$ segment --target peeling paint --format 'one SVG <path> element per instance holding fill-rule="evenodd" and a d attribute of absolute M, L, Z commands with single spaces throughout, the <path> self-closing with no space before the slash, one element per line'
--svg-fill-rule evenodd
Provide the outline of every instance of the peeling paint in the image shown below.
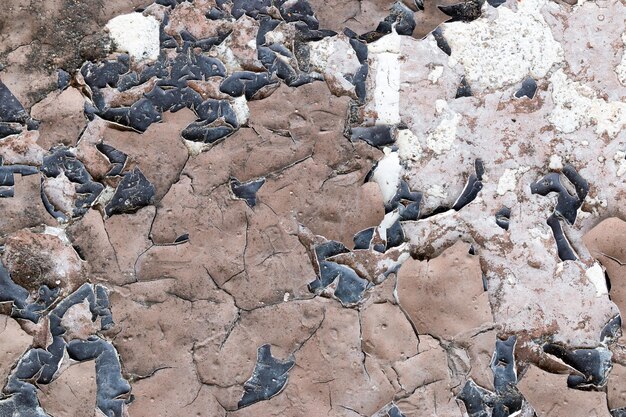
<path fill-rule="evenodd" d="M 541 10 L 546 4 L 546 0 L 528 0 L 517 3 L 517 13 L 506 7 L 490 9 L 488 14 L 470 23 L 458 22 L 443 25 L 445 37 L 450 45 L 452 52 L 450 59 L 452 63 L 457 62 L 463 65 L 469 83 L 476 89 L 482 91 L 491 91 L 518 83 L 529 75 L 536 79 L 544 78 L 553 66 L 563 61 L 563 50 L 559 43 L 555 40 L 550 28 L 541 14 Z"/>
<path fill-rule="evenodd" d="M 156 60 L 159 55 L 159 23 L 153 16 L 145 16 L 140 13 L 129 13 L 131 14 L 121 15 L 114 18 L 109 21 L 106 26 L 109 32 L 110 37 L 116 50 L 122 52 L 126 52 L 137 61 Z"/>

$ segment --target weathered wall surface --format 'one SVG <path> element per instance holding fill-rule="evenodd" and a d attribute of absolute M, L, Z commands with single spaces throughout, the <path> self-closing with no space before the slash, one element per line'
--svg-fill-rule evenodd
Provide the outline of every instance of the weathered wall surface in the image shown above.
<path fill-rule="evenodd" d="M 620 313 L 626 309 L 626 4 L 620 0 L 580 1 L 576 4 L 543 0 L 386 1 L 224 0 L 110 2 L 63 0 L 24 4 L 10 0 L 0 13 L 0 386 L 0 416 L 362 416 L 375 417 L 626 416 L 626 350 Z"/>

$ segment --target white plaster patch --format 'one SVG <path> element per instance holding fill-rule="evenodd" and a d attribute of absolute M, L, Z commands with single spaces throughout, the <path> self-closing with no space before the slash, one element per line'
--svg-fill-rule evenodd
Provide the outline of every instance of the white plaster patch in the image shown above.
<path fill-rule="evenodd" d="M 626 152 L 622 151 L 618 151 L 614 154 L 613 158 L 616 164 L 617 176 L 623 176 L 626 172 Z"/>
<path fill-rule="evenodd" d="M 309 42 L 310 54 L 309 61 L 311 66 L 318 72 L 323 73 L 328 71 L 341 73 L 343 74 L 354 73 L 359 69 L 360 65 L 356 53 L 350 44 L 348 39 L 344 34 L 332 37 L 327 37 L 319 41 Z"/>
<path fill-rule="evenodd" d="M 428 76 L 428 80 L 432 83 L 434 84 L 438 82 L 439 78 L 443 75 L 444 67 L 440 65 L 436 65 L 430 72 Z"/>
<path fill-rule="evenodd" d="M 596 289 L 596 296 L 599 297 L 604 295 L 608 295 L 608 291 L 606 283 L 604 271 L 601 265 L 596 261 L 591 267 L 587 269 L 585 273 L 588 280 L 593 284 Z"/>
<path fill-rule="evenodd" d="M 562 170 L 563 168 L 562 159 L 560 156 L 556 155 L 552 155 L 550 158 L 549 164 L 549 168 L 552 170 Z"/>
<path fill-rule="evenodd" d="M 112 19 L 107 23 L 106 27 L 109 31 L 109 35 L 115 46 L 117 52 L 127 52 L 131 57 L 137 61 L 158 59 L 160 50 L 159 35 L 160 24 L 154 17 L 135 12 L 128 14 L 118 16 Z"/>
<path fill-rule="evenodd" d="M 370 70 L 374 77 L 374 100 L 375 110 L 377 114 L 376 123 L 394 125 L 400 123 L 400 58 L 401 36 L 396 33 L 394 29 L 391 33 L 368 45 L 368 51 Z"/>
<path fill-rule="evenodd" d="M 377 232 L 381 239 L 386 240 L 387 238 L 386 233 L 387 229 L 391 228 L 395 222 L 399 220 L 400 216 L 397 209 L 393 211 L 386 214 L 381 222 L 377 228 Z"/>
<path fill-rule="evenodd" d="M 59 238 L 65 245 L 71 245 L 71 242 L 67 236 L 67 235 L 64 228 L 45 226 L 44 232 L 42 233 L 49 235 L 55 236 Z"/>
<path fill-rule="evenodd" d="M 333 72 L 350 73 L 356 72 L 360 66 L 356 53 L 350 44 L 348 38 L 342 34 L 332 37 L 327 37 L 319 41 L 309 42 L 310 52 L 309 61 L 311 66 L 318 72 L 323 73 L 329 70 Z"/>
<path fill-rule="evenodd" d="M 330 36 L 319 41 L 311 42 L 310 45 L 310 51 L 309 62 L 312 67 L 321 73 L 325 72 L 330 58 L 335 50 L 334 42 L 332 42 Z"/>
<path fill-rule="evenodd" d="M 626 86 L 626 32 L 624 32 L 621 37 L 624 47 L 620 64 L 616 67 L 615 72 L 621 84 Z"/>
<path fill-rule="evenodd" d="M 390 258 L 385 258 L 378 261 L 377 266 L 377 270 L 391 270 L 397 267 L 402 265 L 410 256 L 410 252 L 405 248 L 409 245 L 406 243 L 401 244 L 403 245 L 398 246 L 397 250 L 400 254 L 397 260 Z M 393 291 L 396 291 L 395 287 Z"/>
<path fill-rule="evenodd" d="M 411 130 L 407 129 L 397 130 L 396 141 L 395 143 L 398 148 L 398 155 L 401 160 L 406 160 L 417 161 L 421 158 L 422 152 L 421 146 L 419 140 Z"/>
<path fill-rule="evenodd" d="M 496 192 L 500 195 L 503 195 L 510 191 L 514 191 L 517 185 L 518 180 L 518 176 L 529 170 L 530 168 L 525 166 L 521 166 L 515 169 L 511 169 L 507 168 L 499 179 L 497 188 Z"/>
<path fill-rule="evenodd" d="M 563 50 L 560 44 L 555 40 L 551 31 L 541 13 L 541 8 L 546 4 L 546 0 L 525 0 L 516 3 L 518 9 L 516 13 L 504 5 L 493 11 L 498 17 L 484 16 L 470 23 L 457 22 L 444 24 L 444 33 L 452 51 L 450 65 L 458 61 L 465 69 L 467 79 L 473 90 L 490 90 L 497 89 L 520 82 L 529 75 L 536 79 L 544 78 L 553 65 L 563 60 Z"/>
<path fill-rule="evenodd" d="M 227 69 L 228 75 L 234 72 L 243 70 L 239 61 L 235 56 L 231 48 L 229 47 L 227 42 L 222 42 L 222 43 L 214 47 L 213 51 Z"/>
<path fill-rule="evenodd" d="M 438 126 L 430 133 L 426 139 L 426 143 L 427 147 L 437 154 L 441 154 L 451 149 L 456 137 L 457 127 L 461 119 L 461 115 L 450 109 L 444 100 L 436 100 L 436 111 L 444 116 L 443 117 Z"/>
<path fill-rule="evenodd" d="M 274 30 L 274 31 L 267 32 L 265 36 L 265 40 L 266 44 L 281 44 L 285 43 L 286 38 L 285 34 L 281 31 Z"/>
<path fill-rule="evenodd" d="M 598 207 L 603 208 L 607 208 L 608 204 L 607 200 L 602 198 L 599 196 L 593 198 L 588 195 L 585 199 L 585 203 L 589 206 L 591 207 L 591 214 L 595 215 L 595 216 L 599 215 L 599 212 Z M 579 214 L 584 214 L 585 212 L 586 211 L 579 210 Z"/>
<path fill-rule="evenodd" d="M 250 113 L 249 108 L 244 94 L 242 96 L 234 98 L 231 102 L 231 106 L 236 115 L 239 125 L 246 125 L 248 121 Z"/>
<path fill-rule="evenodd" d="M 384 149 L 385 154 L 376 167 L 372 176 L 372 181 L 376 182 L 379 185 L 384 202 L 387 203 L 393 198 L 397 191 L 399 185 L 402 168 L 400 164 L 399 156 L 397 152 L 392 152 L 389 147 Z"/>
<path fill-rule="evenodd" d="M 96 200 L 94 204 L 95 205 L 100 205 L 103 207 L 107 205 L 112 199 L 113 196 L 115 192 L 115 188 L 114 188 L 110 186 L 106 185 L 104 189 L 100 194 Z"/>
<path fill-rule="evenodd" d="M 350 43 L 349 38 L 342 34 L 332 37 L 327 37 L 319 41 L 310 43 L 310 56 L 309 61 L 313 70 L 322 73 L 333 94 L 339 95 L 350 94 L 354 92 L 354 85 L 344 77 L 348 74 L 355 74 L 361 66 L 355 52 Z"/>
<path fill-rule="evenodd" d="M 68 215 L 73 214 L 74 204 L 73 200 L 76 194 L 75 186 L 72 183 L 67 177 L 63 171 L 56 177 L 47 178 L 43 183 L 43 189 L 51 204 L 57 209 Z"/>
<path fill-rule="evenodd" d="M 201 142 L 190 141 L 185 139 L 183 139 L 183 141 L 188 150 L 190 156 L 196 156 L 200 154 L 205 151 L 209 150 L 213 145 L 214 144 L 209 144 Z"/>
<path fill-rule="evenodd" d="M 609 102 L 596 97 L 594 90 L 587 86 L 569 79 L 560 68 L 550 79 L 552 86 L 552 96 L 555 106 L 548 119 L 560 132 L 571 133 L 583 126 L 595 124 L 595 132 L 600 135 L 605 133 L 611 137 L 615 137 L 626 125 L 626 103 L 614 101 Z"/>

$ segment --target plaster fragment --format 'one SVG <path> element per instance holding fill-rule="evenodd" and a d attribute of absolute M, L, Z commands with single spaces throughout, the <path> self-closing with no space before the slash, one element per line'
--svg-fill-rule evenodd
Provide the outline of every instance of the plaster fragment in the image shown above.
<path fill-rule="evenodd" d="M 552 86 L 552 96 L 555 106 L 549 117 L 550 122 L 560 131 L 566 133 L 571 133 L 584 126 L 595 125 L 596 134 L 601 135 L 605 133 L 610 137 L 615 137 L 626 124 L 626 103 L 615 101 L 607 101 L 597 97 L 593 89 L 581 83 L 568 79 L 563 70 L 560 69 L 554 73 L 550 79 Z"/>
<path fill-rule="evenodd" d="M 503 195 L 510 191 L 514 191 L 517 185 L 518 177 L 522 174 L 528 171 L 530 167 L 525 166 L 521 166 L 513 169 L 507 168 L 503 174 L 498 181 L 497 192 L 498 195 Z"/>
<path fill-rule="evenodd" d="M 409 129 L 402 129 L 397 131 L 396 140 L 395 144 L 398 148 L 398 155 L 401 160 L 410 160 L 415 162 L 419 160 L 422 154 L 422 150 L 420 142 L 417 136 Z"/>
<path fill-rule="evenodd" d="M 444 186 L 439 185 L 435 184 L 436 185 L 432 185 L 429 187 L 427 192 L 429 196 L 439 198 L 445 198 L 449 195 Z"/>
<path fill-rule="evenodd" d="M 372 176 L 372 181 L 376 182 L 380 187 L 384 202 L 386 203 L 390 202 L 396 193 L 399 186 L 402 169 L 398 152 L 392 152 L 389 147 L 384 149 L 385 155 L 378 163 Z"/>
<path fill-rule="evenodd" d="M 393 30 L 391 33 L 368 45 L 368 53 L 371 71 L 375 80 L 373 96 L 376 114 L 376 124 L 383 124 L 394 125 L 400 123 L 400 55 L 401 37 Z"/>
<path fill-rule="evenodd" d="M 622 151 L 618 151 L 614 154 L 613 158 L 616 164 L 617 172 L 617 176 L 621 177 L 622 176 L 626 173 L 626 152 Z"/>
<path fill-rule="evenodd" d="M 241 126 L 247 125 L 250 114 L 250 111 L 247 102 L 246 98 L 243 96 L 233 98 L 231 106 L 236 115 L 238 124 Z"/>
<path fill-rule="evenodd" d="M 553 65 L 563 60 L 563 50 L 560 44 L 555 40 L 549 27 L 541 13 L 542 7 L 546 4 L 546 0 L 530 0 L 517 3 L 517 13 L 506 7 L 500 7 L 490 16 L 484 16 L 469 23 L 456 22 L 444 24 L 444 34 L 451 47 L 451 58 L 463 65 L 467 79 L 474 88 L 480 91 L 499 89 L 519 82 L 529 75 L 536 79 L 544 78 Z"/>
<path fill-rule="evenodd" d="M 584 272 L 588 280 L 593 284 L 596 289 L 596 296 L 600 297 L 601 296 L 608 295 L 608 289 L 606 283 L 605 275 L 603 267 L 597 262 L 596 262 Z"/>
<path fill-rule="evenodd" d="M 109 21 L 106 26 L 109 32 L 109 35 L 114 44 L 116 50 L 120 52 L 126 52 L 137 61 L 152 60 L 156 60 L 159 56 L 160 45 L 159 44 L 159 30 L 160 24 L 154 17 L 135 12 L 129 14 L 117 16 Z"/>
<path fill-rule="evenodd" d="M 550 156 L 549 164 L 549 168 L 552 170 L 559 171 L 563 169 L 563 167 L 562 158 L 558 155 L 554 155 Z"/>
<path fill-rule="evenodd" d="M 435 65 L 433 69 L 430 72 L 428 76 L 429 81 L 431 81 L 431 83 L 436 84 L 441 76 L 443 75 L 444 67 L 441 65 Z"/>
<path fill-rule="evenodd" d="M 457 113 L 450 109 L 445 101 L 438 99 L 436 105 L 439 113 L 443 114 L 443 117 L 438 126 L 430 133 L 426 139 L 426 143 L 427 147 L 437 154 L 441 154 L 451 149 L 456 137 L 457 127 L 462 117 L 459 113 Z"/>

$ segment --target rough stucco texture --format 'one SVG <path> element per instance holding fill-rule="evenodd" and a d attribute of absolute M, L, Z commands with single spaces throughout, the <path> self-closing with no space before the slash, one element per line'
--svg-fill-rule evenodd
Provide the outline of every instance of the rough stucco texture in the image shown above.
<path fill-rule="evenodd" d="M 25 3 L 9 0 L 0 13 L 0 416 L 27 417 L 219 416 L 464 417 L 626 417 L 626 348 L 620 312 L 626 309 L 626 6 L 623 0 L 578 1 L 524 0 L 401 1 L 371 0 L 177 0 L 135 1 L 60 0 Z"/>

